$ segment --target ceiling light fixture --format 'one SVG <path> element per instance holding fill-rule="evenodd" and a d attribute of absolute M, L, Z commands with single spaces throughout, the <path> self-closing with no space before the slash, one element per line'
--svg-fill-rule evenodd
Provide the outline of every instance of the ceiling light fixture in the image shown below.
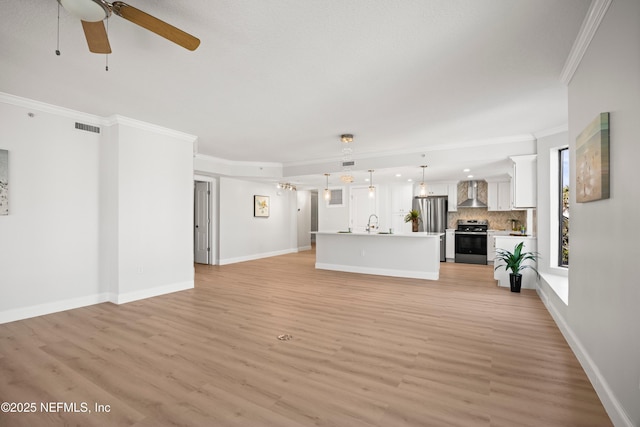
<path fill-rule="evenodd" d="M 342 143 L 342 169 L 345 173 L 340 178 L 342 182 L 349 184 L 354 181 L 354 177 L 348 172 L 351 171 L 351 167 L 355 164 L 353 160 L 352 155 L 353 150 L 350 145 L 353 141 L 353 134 L 343 134 L 339 137 Z"/>
<path fill-rule="evenodd" d="M 375 186 L 373 185 L 372 174 L 375 171 L 373 170 L 368 170 L 368 171 L 370 174 L 369 182 L 370 184 L 368 188 L 369 188 L 369 197 L 373 198 L 374 196 L 375 198 Z"/>
<path fill-rule="evenodd" d="M 353 142 L 353 134 L 342 134 L 340 138 L 343 143 L 349 143 Z"/>
<path fill-rule="evenodd" d="M 277 186 L 278 189 L 282 189 L 290 191 L 297 191 L 297 189 L 295 185 L 288 183 L 278 183 Z"/>
<path fill-rule="evenodd" d="M 420 196 L 426 196 L 427 193 L 426 188 L 425 179 L 424 172 L 425 174 L 425 169 L 427 166 L 428 165 L 423 165 L 421 166 L 422 170 L 422 181 L 420 184 Z"/>
<path fill-rule="evenodd" d="M 98 22 L 108 18 L 111 14 L 111 9 L 106 1 L 102 0 L 58 0 L 65 10 L 66 10 L 74 16 L 86 22 Z"/>
<path fill-rule="evenodd" d="M 324 175 L 326 178 L 326 185 L 324 191 L 324 199 L 328 201 L 330 200 L 331 196 L 331 192 L 329 188 L 328 189 L 329 182 L 329 178 L 330 174 L 326 173 Z"/>

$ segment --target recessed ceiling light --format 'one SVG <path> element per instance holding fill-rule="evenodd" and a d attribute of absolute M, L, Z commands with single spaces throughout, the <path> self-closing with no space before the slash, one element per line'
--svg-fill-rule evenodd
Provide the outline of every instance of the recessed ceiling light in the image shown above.
<path fill-rule="evenodd" d="M 369 178 L 365 178 L 365 182 L 369 182 L 371 180 Z"/>
<path fill-rule="evenodd" d="M 399 177 L 403 176 L 399 173 L 398 173 L 394 176 Z"/>
<path fill-rule="evenodd" d="M 467 178 L 472 178 L 475 176 L 471 175 L 468 175 Z"/>
<path fill-rule="evenodd" d="M 410 182 L 414 181 L 410 178 L 406 181 Z"/>
<path fill-rule="evenodd" d="M 464 170 L 463 168 L 463 172 L 470 172 L 470 169 L 469 168 L 465 168 Z"/>

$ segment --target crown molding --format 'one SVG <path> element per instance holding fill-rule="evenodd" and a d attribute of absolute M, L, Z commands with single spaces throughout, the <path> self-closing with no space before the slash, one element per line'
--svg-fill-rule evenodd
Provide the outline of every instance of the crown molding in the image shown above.
<path fill-rule="evenodd" d="M 51 104 L 1 92 L 0 93 L 0 102 L 21 107 L 26 109 L 39 111 L 45 113 L 52 114 L 88 123 L 94 125 L 103 125 L 107 124 L 106 120 L 99 116 L 78 111 L 58 106 Z"/>
<path fill-rule="evenodd" d="M 566 122 L 565 124 L 552 128 L 547 129 L 534 133 L 534 137 L 537 139 L 554 135 L 564 132 L 568 132 L 568 125 Z"/>
<path fill-rule="evenodd" d="M 488 146 L 509 143 L 518 143 L 535 141 L 535 136 L 532 134 L 521 134 L 505 137 L 459 141 L 451 141 L 451 142 L 418 148 L 411 148 L 396 150 L 372 151 L 357 153 L 353 153 L 352 157 L 354 161 L 389 157 L 401 155 L 419 155 L 431 152 L 470 148 L 481 146 Z M 341 156 L 333 156 L 335 157 L 319 158 L 308 160 L 296 161 L 283 163 L 284 168 L 332 163 L 339 163 L 343 160 Z"/>
<path fill-rule="evenodd" d="M 192 135 L 182 132 L 119 115 L 114 115 L 107 118 L 62 107 L 47 103 L 0 92 L 0 102 L 21 107 L 30 110 L 34 110 L 67 118 L 98 126 L 111 126 L 116 124 L 130 126 L 139 129 L 150 131 L 195 144 L 199 140 L 197 136 Z"/>
<path fill-rule="evenodd" d="M 612 1 L 613 0 L 593 0 L 591 4 L 567 59 L 561 74 L 560 79 L 565 85 L 569 84 L 597 30 L 605 15 Z"/>
<path fill-rule="evenodd" d="M 123 116 L 119 115 L 113 115 L 106 119 L 103 119 L 106 126 L 119 125 L 123 125 L 132 127 L 138 129 L 149 131 L 174 138 L 183 140 L 190 143 L 196 143 L 198 139 L 197 136 L 189 134 L 157 125 Z"/>
<path fill-rule="evenodd" d="M 241 161 L 231 160 L 223 158 L 200 153 L 198 153 L 193 157 L 195 158 L 220 164 L 227 166 L 241 166 L 258 167 L 279 168 L 283 167 L 283 164 L 278 162 L 267 162 L 245 161 Z"/>

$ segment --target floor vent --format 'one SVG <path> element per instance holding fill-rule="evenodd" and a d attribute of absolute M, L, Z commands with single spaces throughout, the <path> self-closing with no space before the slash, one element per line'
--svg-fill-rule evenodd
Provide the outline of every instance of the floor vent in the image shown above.
<path fill-rule="evenodd" d="M 77 122 L 75 124 L 75 128 L 77 129 L 95 133 L 100 133 L 100 129 L 99 127 L 86 124 Z"/>

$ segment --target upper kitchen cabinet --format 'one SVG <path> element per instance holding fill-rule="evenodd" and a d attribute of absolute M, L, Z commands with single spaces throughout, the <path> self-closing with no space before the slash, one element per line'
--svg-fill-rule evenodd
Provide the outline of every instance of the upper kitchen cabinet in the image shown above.
<path fill-rule="evenodd" d="M 513 192 L 513 208 L 518 209 L 535 208 L 537 204 L 537 155 L 511 156 L 513 163 L 513 174 L 512 178 Z"/>
<path fill-rule="evenodd" d="M 427 183 L 426 186 L 427 192 L 427 196 L 448 196 L 449 194 L 448 185 L 446 184 L 442 184 L 438 183 L 434 184 L 430 183 Z"/>
<path fill-rule="evenodd" d="M 412 208 L 412 184 L 403 184 L 401 185 L 394 185 L 390 186 L 390 204 L 392 213 L 405 214 L 409 212 Z"/>
<path fill-rule="evenodd" d="M 436 183 L 425 183 L 426 193 L 422 196 L 426 197 L 435 196 L 448 196 L 448 211 L 451 212 L 457 211 L 457 202 L 458 198 L 457 189 L 457 182 L 438 182 Z M 421 196 L 420 191 L 420 185 L 415 185 L 414 192 L 415 196 Z"/>
<path fill-rule="evenodd" d="M 487 205 L 488 211 L 508 211 L 512 209 L 512 196 L 511 181 L 507 179 L 506 181 L 488 182 L 487 201 Z"/>

